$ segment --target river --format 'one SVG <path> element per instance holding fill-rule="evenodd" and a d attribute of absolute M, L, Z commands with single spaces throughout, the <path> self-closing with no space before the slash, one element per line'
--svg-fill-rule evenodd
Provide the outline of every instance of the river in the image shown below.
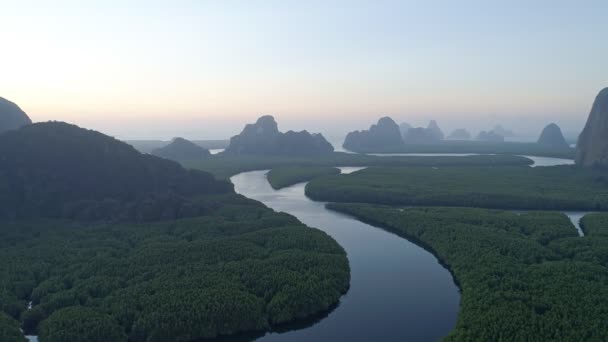
<path fill-rule="evenodd" d="M 272 209 L 289 213 L 308 225 L 324 231 L 331 236 L 346 250 L 351 268 L 351 286 L 347 294 L 342 297 L 338 306 L 327 314 L 296 325 L 278 327 L 278 331 L 269 332 L 257 338 L 244 336 L 235 340 L 255 340 L 266 342 L 281 341 L 292 342 L 317 341 L 436 341 L 447 335 L 455 325 L 459 309 L 460 293 L 451 275 L 437 260 L 433 255 L 405 239 L 342 214 L 327 210 L 324 202 L 315 202 L 305 196 L 303 183 L 279 190 L 272 189 L 266 179 L 266 171 L 253 171 L 236 175 L 231 178 L 237 192 L 247 197 L 260 201 Z M 546 166 L 570 164 L 571 160 L 525 156 L 535 161 L 533 166 Z M 578 222 L 585 212 L 565 212 L 582 236 Z M 363 168 L 346 167 L 340 168 L 343 173 L 349 173 Z M 29 341 L 37 342 L 37 336 L 27 336 Z"/>
<path fill-rule="evenodd" d="M 268 332 L 257 341 L 331 341 L 335 340 L 362 341 L 378 340 L 387 341 L 436 341 L 447 335 L 455 325 L 459 307 L 459 292 L 449 272 L 441 266 L 433 255 L 407 240 L 352 218 L 326 209 L 324 202 L 314 202 L 304 195 L 305 182 L 278 191 L 271 188 L 266 179 L 266 171 L 254 171 L 239 174 L 231 178 L 237 192 L 245 196 L 259 201 L 273 209 L 291 214 L 307 225 L 323 230 L 331 236 L 346 250 L 351 268 L 351 288 L 336 308 L 325 317 L 307 325 L 296 327 L 282 327 L 281 332 Z M 526 156 L 534 161 L 533 167 L 571 164 L 572 160 Z M 581 235 L 579 221 L 585 212 L 565 212 Z M 349 173 L 363 168 L 340 168 L 343 173 Z"/>
<path fill-rule="evenodd" d="M 266 171 L 253 171 L 237 175 L 231 178 L 237 192 L 263 203 L 274 210 L 290 213 L 306 224 L 324 231 L 330 235 L 346 250 L 351 268 L 351 287 L 335 309 L 326 317 L 311 325 L 298 329 L 268 333 L 257 340 L 261 341 L 436 341 L 447 335 L 455 325 L 459 307 L 460 294 L 450 273 L 440 265 L 433 255 L 407 240 L 344 215 L 324 209 L 324 203 L 312 201 L 304 195 L 304 183 L 276 191 L 271 188 L 266 179 Z M 342 168 L 345 173 L 359 168 Z"/>

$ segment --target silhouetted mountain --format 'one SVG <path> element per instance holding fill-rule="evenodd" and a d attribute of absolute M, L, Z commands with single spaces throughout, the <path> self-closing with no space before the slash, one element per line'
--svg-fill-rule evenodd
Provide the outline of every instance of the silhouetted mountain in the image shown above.
<path fill-rule="evenodd" d="M 608 167 L 608 88 L 604 88 L 597 96 L 594 103 L 584 129 L 580 136 L 577 144 L 576 159 L 576 164 L 584 166 L 595 166 Z"/>
<path fill-rule="evenodd" d="M 484 131 L 481 131 L 476 138 L 476 140 L 480 141 L 493 142 L 504 142 L 504 136 L 498 134 L 493 131 L 488 132 Z"/>
<path fill-rule="evenodd" d="M 241 133 L 231 138 L 229 145 L 222 154 L 235 156 L 240 155 L 281 156 L 307 156 L 327 154 L 333 152 L 333 146 L 320 134 L 311 134 L 306 131 L 281 133 L 278 129 L 277 124 L 272 116 L 262 116 L 257 120 L 255 124 L 247 124 Z"/>
<path fill-rule="evenodd" d="M 544 128 L 538 140 L 538 144 L 548 147 L 559 149 L 568 149 L 569 145 L 566 141 L 559 126 L 554 123 L 551 123 Z"/>
<path fill-rule="evenodd" d="M 462 129 L 457 129 L 452 132 L 447 138 L 449 140 L 470 140 L 471 138 L 471 134 L 465 129 L 464 129 L 460 128 Z"/>
<path fill-rule="evenodd" d="M 412 126 L 410 124 L 406 123 L 401 123 L 399 126 L 400 131 L 403 139 L 405 139 L 410 128 L 411 130 Z"/>
<path fill-rule="evenodd" d="M 417 128 L 411 128 L 408 133 L 405 139 L 404 139 L 406 144 L 434 144 L 439 142 L 442 140 L 435 130 L 427 128 L 419 127 Z"/>
<path fill-rule="evenodd" d="M 32 123 L 30 119 L 25 112 L 14 103 L 5 99 L 0 96 L 0 134 L 1 134 L 9 130 L 17 129 Z"/>
<path fill-rule="evenodd" d="M 177 137 L 173 139 L 173 140 L 169 145 L 153 150 L 151 154 L 163 158 L 178 161 L 199 160 L 207 158 L 211 156 L 209 150 L 205 149 L 194 143 L 185 139 Z"/>
<path fill-rule="evenodd" d="M 205 172 L 185 169 L 175 162 L 148 155 L 142 155 L 131 146 L 100 133 L 61 122 L 48 122 L 29 125 L 17 130 L 8 132 L 0 136 L 0 190 L 0 218 L 21 218 L 46 217 L 91 220 L 123 220 L 146 221 L 199 215 L 207 211 L 206 205 L 191 199 L 203 195 L 233 192 L 229 182 L 215 180 L 211 175 Z"/>
<path fill-rule="evenodd" d="M 169 145 L 173 141 L 155 140 L 125 140 L 123 141 L 131 145 L 141 153 L 151 153 L 155 150 Z M 188 140 L 191 142 L 207 150 L 218 149 L 225 149 L 229 144 L 229 140 Z"/>
<path fill-rule="evenodd" d="M 499 124 L 500 125 L 496 125 L 492 131 L 493 132 L 506 138 L 513 137 L 515 136 L 515 134 L 512 130 L 508 130 L 503 127 L 503 126 Z"/>
<path fill-rule="evenodd" d="M 402 147 L 404 142 L 398 125 L 389 117 L 384 117 L 379 119 L 378 123 L 371 126 L 369 130 L 357 131 L 350 132 L 346 137 L 344 142 L 343 147 L 349 150 L 356 151 L 360 151 L 397 147 Z"/>
<path fill-rule="evenodd" d="M 436 140 L 443 140 L 444 138 L 444 134 L 440 128 L 435 120 L 431 120 L 428 125 L 427 128 Z"/>

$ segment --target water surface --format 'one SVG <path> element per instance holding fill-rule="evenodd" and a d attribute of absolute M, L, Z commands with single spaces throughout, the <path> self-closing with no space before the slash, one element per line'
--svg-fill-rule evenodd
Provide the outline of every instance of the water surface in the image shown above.
<path fill-rule="evenodd" d="M 257 340 L 261 341 L 437 341 L 449 333 L 455 325 L 459 307 L 459 292 L 449 272 L 441 266 L 433 255 L 405 239 L 347 216 L 325 209 L 324 203 L 312 201 L 304 195 L 304 183 L 276 191 L 271 188 L 266 179 L 266 171 L 253 171 L 237 175 L 231 178 L 237 192 L 261 202 L 277 211 L 290 213 L 306 224 L 324 231 L 330 235 L 346 250 L 351 268 L 351 288 L 341 300 L 338 306 L 324 318 L 304 328 L 268 333 Z M 345 173 L 361 168 L 344 168 Z"/>

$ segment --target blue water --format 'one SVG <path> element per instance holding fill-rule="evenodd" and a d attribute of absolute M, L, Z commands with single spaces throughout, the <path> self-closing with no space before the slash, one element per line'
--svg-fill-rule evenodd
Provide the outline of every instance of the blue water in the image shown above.
<path fill-rule="evenodd" d="M 282 332 L 272 332 L 258 338 L 259 341 L 436 341 L 449 333 L 455 325 L 459 307 L 460 295 L 450 273 L 438 263 L 437 259 L 430 253 L 402 238 L 344 215 L 326 210 L 323 203 L 310 200 L 304 196 L 304 183 L 276 191 L 270 187 L 265 177 L 266 171 L 254 171 L 237 175 L 231 178 L 237 192 L 261 202 L 277 211 L 290 213 L 306 224 L 324 231 L 330 235 L 346 250 L 351 268 L 351 288 L 341 300 L 338 307 L 325 316 L 304 326 L 284 327 Z M 354 170 L 346 167 L 345 172 Z"/>

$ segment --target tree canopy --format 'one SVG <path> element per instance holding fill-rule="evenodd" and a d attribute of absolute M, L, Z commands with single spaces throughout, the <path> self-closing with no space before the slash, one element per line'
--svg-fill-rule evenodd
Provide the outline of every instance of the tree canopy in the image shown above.
<path fill-rule="evenodd" d="M 520 167 L 446 167 L 370 168 L 351 174 L 320 177 L 307 184 L 306 194 L 315 200 L 341 202 L 358 202 L 394 205 L 458 206 L 510 209 L 541 210 L 578 210 L 601 211 L 608 210 L 608 177 L 600 170 L 584 169 L 573 166 L 538 167 L 534 168 Z"/>
<path fill-rule="evenodd" d="M 195 216 L 209 209 L 196 197 L 230 193 L 233 187 L 229 182 L 216 180 L 208 173 L 195 170 L 186 170 L 177 163 L 152 156 L 141 154 L 129 145 L 97 132 L 60 122 L 47 122 L 26 126 L 16 131 L 10 131 L 0 136 L 0 218 L 13 219 L 39 217 L 70 218 L 86 220 L 121 220 L 142 221 Z"/>
<path fill-rule="evenodd" d="M 444 340 L 451 341 L 603 341 L 608 339 L 606 324 L 608 317 L 608 239 L 604 236 L 592 235 L 578 238 L 575 228 L 564 214 L 553 212 L 532 212 L 519 214 L 503 211 L 467 208 L 401 208 L 362 204 L 328 204 L 330 209 L 355 216 L 363 221 L 379 226 L 408 239 L 431 251 L 452 273 L 462 292 L 461 305 L 456 327 Z"/>

